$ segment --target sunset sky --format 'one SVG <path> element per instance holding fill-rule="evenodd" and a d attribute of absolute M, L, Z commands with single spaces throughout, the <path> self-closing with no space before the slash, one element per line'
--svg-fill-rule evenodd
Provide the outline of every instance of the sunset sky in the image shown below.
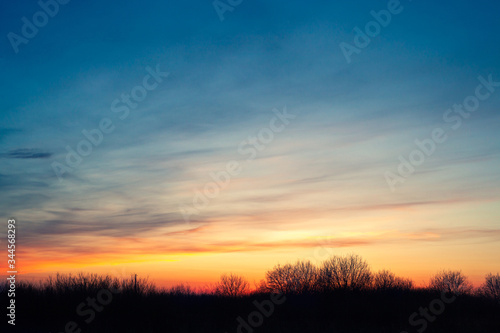
<path fill-rule="evenodd" d="M 376 270 L 387 268 L 422 285 L 440 269 L 460 269 L 478 285 L 487 273 L 500 271 L 500 27 L 498 20 L 500 4 L 491 0 L 465 1 L 401 1 L 399 13 L 347 62 L 340 43 L 355 45 L 356 26 L 363 30 L 374 17 L 369 13 L 388 9 L 388 1 L 322 2 L 245 0 L 220 16 L 211 1 L 108 2 L 69 1 L 30 39 L 14 48 L 8 36 L 10 32 L 22 36 L 23 16 L 31 20 L 40 7 L 34 0 L 1 4 L 0 87 L 0 189 L 1 243 L 5 244 L 7 218 L 14 217 L 17 222 L 17 263 L 21 278 L 38 279 L 57 272 L 91 272 L 148 276 L 162 286 L 188 282 L 199 287 L 217 280 L 221 273 L 236 272 L 257 283 L 273 265 L 307 258 L 318 264 L 332 254 L 358 253 Z M 387 181 L 388 172 L 399 177 L 398 166 L 413 155 L 425 159 L 391 188 Z M 428 142 L 437 128 L 444 138 L 428 155 L 413 152 L 419 149 L 415 141 Z M 92 151 L 78 161 L 67 152 L 88 149 L 84 133 L 94 133 Z M 474 112 L 457 113 L 453 107 L 478 97 L 483 97 Z M 138 96 L 140 100 L 126 100 L 129 95 Z M 0 273 L 5 275 L 6 255 Z"/>

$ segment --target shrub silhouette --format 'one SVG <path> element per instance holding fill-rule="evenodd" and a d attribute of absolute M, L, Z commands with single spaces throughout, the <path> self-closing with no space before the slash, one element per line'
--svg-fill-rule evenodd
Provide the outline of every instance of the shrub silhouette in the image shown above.
<path fill-rule="evenodd" d="M 85 273 L 69 274 L 61 274 L 57 273 L 56 276 L 49 276 L 45 282 L 41 286 L 46 292 L 54 294 L 65 294 L 69 293 L 78 294 L 86 294 L 95 293 L 103 289 L 109 289 L 118 290 L 124 294 L 147 294 L 154 293 L 156 289 L 155 285 L 147 278 L 138 278 L 133 275 L 127 279 L 120 279 L 107 275 L 89 274 Z"/>
<path fill-rule="evenodd" d="M 191 286 L 183 284 L 179 284 L 177 285 L 172 287 L 168 289 L 167 293 L 171 295 L 193 295 L 195 294 L 195 290 L 192 289 Z"/>

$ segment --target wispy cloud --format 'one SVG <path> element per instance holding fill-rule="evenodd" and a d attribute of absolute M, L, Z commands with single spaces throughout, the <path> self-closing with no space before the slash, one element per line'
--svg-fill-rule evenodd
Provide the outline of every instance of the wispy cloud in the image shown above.
<path fill-rule="evenodd" d="M 30 148 L 32 149 L 24 148 L 20 148 L 18 149 L 11 150 L 8 152 L 0 155 L 0 157 L 8 158 L 23 159 L 46 159 L 50 158 L 53 154 L 54 153 L 44 151 L 40 149 L 36 149 Z"/>

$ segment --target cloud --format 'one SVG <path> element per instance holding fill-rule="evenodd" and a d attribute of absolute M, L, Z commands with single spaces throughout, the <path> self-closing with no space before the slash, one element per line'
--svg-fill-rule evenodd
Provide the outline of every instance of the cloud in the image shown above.
<path fill-rule="evenodd" d="M 43 241 L 36 241 L 25 245 L 22 251 L 25 260 L 30 267 L 40 264 L 44 265 L 51 262 L 59 265 L 63 262 L 94 264 L 129 260 L 134 262 L 164 260 L 168 257 L 182 255 L 261 252 L 318 248 L 323 247 L 332 249 L 370 247 L 384 245 L 399 246 L 410 242 L 417 243 L 439 242 L 445 244 L 458 241 L 463 244 L 474 243 L 497 243 L 500 236 L 500 228 L 459 228 L 421 229 L 407 232 L 392 230 L 388 230 L 380 232 L 370 232 L 354 233 L 350 235 L 332 235 L 328 236 L 282 239 L 277 241 L 247 240 L 238 239 L 210 240 L 206 237 L 210 234 L 208 227 L 204 226 L 183 232 L 171 232 L 158 237 L 145 238 L 139 237 L 125 237 L 121 238 L 103 237 L 96 244 L 94 236 L 69 237 L 63 240 L 56 236 L 50 236 Z M 165 242 L 165 235 L 169 235 L 168 242 Z M 197 239 L 196 234 L 205 237 Z M 51 242 L 51 246 L 46 245 Z"/>
<path fill-rule="evenodd" d="M 49 158 L 54 154 L 52 153 L 43 151 L 40 149 L 33 149 L 22 148 L 18 149 L 10 150 L 8 153 L 1 155 L 5 158 L 26 159 L 44 159 Z"/>

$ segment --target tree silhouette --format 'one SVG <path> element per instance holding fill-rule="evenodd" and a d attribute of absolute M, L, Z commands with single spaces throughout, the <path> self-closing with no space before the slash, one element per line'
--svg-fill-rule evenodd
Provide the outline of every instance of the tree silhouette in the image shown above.
<path fill-rule="evenodd" d="M 276 265 L 274 268 L 266 273 L 266 288 L 270 291 L 278 291 L 282 293 L 301 293 L 314 290 L 316 286 L 317 278 L 317 268 L 309 261 L 298 261 L 294 264 Z"/>
<path fill-rule="evenodd" d="M 126 332 L 145 332 L 156 331 L 179 332 L 305 332 L 330 332 L 334 327 L 336 332 L 389 332 L 404 329 L 411 320 L 433 319 L 444 311 L 445 298 L 438 299 L 440 291 L 464 292 L 468 280 L 459 272 L 440 272 L 435 280 L 432 288 L 413 288 L 401 293 L 397 287 L 406 286 L 410 280 L 400 278 L 389 271 L 380 271 L 372 276 L 366 263 L 359 256 L 331 257 L 321 268 L 326 266 L 340 276 L 342 292 L 331 292 L 315 289 L 318 270 L 309 262 L 300 261 L 292 264 L 280 265 L 269 271 L 254 293 L 247 291 L 248 284 L 243 277 L 233 274 L 224 274 L 217 284 L 217 292 L 213 289 L 192 289 L 187 285 L 179 285 L 168 289 L 151 287 L 147 279 L 136 278 L 135 274 L 128 278 L 121 279 L 108 275 L 86 274 L 58 275 L 41 282 L 16 281 L 16 297 L 27 301 L 16 304 L 16 309 L 30 320 L 16 321 L 16 328 L 23 332 L 52 331 L 56 326 L 58 332 L 73 325 L 74 331 L 89 331 L 96 333 L 115 331 Z M 446 313 L 434 321 L 429 320 L 429 332 L 458 332 L 463 333 L 500 332 L 500 322 L 498 318 L 499 304 L 491 298 L 499 296 L 500 274 L 488 274 L 482 292 L 465 297 L 451 306 L 446 305 Z M 286 298 L 282 295 L 265 295 L 274 281 L 293 294 Z M 8 280 L 0 284 L 0 299 L 10 287 Z M 390 292 L 374 292 L 370 287 Z M 371 275 L 372 284 L 364 284 Z M 74 319 L 78 320 L 77 326 L 70 323 Z M 266 325 L 258 330 L 260 324 Z M 417 318 L 413 313 L 421 314 Z M 219 297 L 225 295 L 234 297 Z"/>
<path fill-rule="evenodd" d="M 393 273 L 387 270 L 382 270 L 373 275 L 373 285 L 374 289 L 379 290 L 389 290 L 393 289 L 402 290 L 410 290 L 413 286 L 413 280 L 409 279 L 398 277 Z"/>
<path fill-rule="evenodd" d="M 480 289 L 483 294 L 488 297 L 492 298 L 496 300 L 500 300 L 500 274 L 498 274 L 494 275 L 490 273 L 485 277 L 485 281 L 483 285 L 482 285 Z"/>
<path fill-rule="evenodd" d="M 295 279 L 295 284 L 294 288 L 295 292 L 300 293 L 313 291 L 317 287 L 318 272 L 317 268 L 309 261 L 297 261 L 293 266 L 294 277 Z"/>
<path fill-rule="evenodd" d="M 231 296 L 241 296 L 249 292 L 249 284 L 247 280 L 243 277 L 232 273 L 229 274 L 225 274 L 221 275 L 219 282 L 215 286 L 214 290 L 216 295 Z"/>
<path fill-rule="evenodd" d="M 268 290 L 274 290 L 278 291 L 282 293 L 290 293 L 293 289 L 293 280 L 292 265 L 288 264 L 282 265 L 279 264 L 275 266 L 270 271 L 266 272 L 266 282 Z"/>
<path fill-rule="evenodd" d="M 445 270 L 438 273 L 431 279 L 429 287 L 434 290 L 444 291 L 449 293 L 460 294 L 470 294 L 473 289 L 472 284 L 469 282 L 467 277 L 460 271 Z"/>
<path fill-rule="evenodd" d="M 319 273 L 319 282 L 323 290 L 333 290 L 337 289 L 350 290 L 355 290 L 368 288 L 372 279 L 372 275 L 368 264 L 360 256 L 351 254 L 352 255 L 340 256 L 334 256 L 324 262 Z"/>

